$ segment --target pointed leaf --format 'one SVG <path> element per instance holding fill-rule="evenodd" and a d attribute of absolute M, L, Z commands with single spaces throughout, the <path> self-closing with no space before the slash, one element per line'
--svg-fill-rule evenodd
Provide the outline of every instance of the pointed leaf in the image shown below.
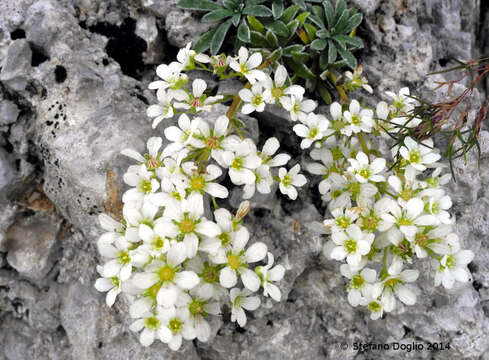
<path fill-rule="evenodd" d="M 363 48 L 363 42 L 360 38 L 351 36 L 343 35 L 335 35 L 333 39 L 339 42 L 342 42 L 344 48 L 346 48 L 346 44 L 352 45 L 355 48 Z"/>
<path fill-rule="evenodd" d="M 235 27 L 237 27 L 241 19 L 241 14 L 238 14 L 234 15 L 231 19 L 232 22 Z"/>
<path fill-rule="evenodd" d="M 359 13 L 357 13 L 355 14 L 349 18 L 348 22 L 343 31 L 346 33 L 349 33 L 360 25 L 363 19 L 363 14 Z"/>
<path fill-rule="evenodd" d="M 272 16 L 272 11 L 268 8 L 266 6 L 260 5 L 250 5 L 252 6 L 247 6 L 243 9 L 242 13 L 244 14 L 251 15 L 259 17 L 268 17 Z"/>
<path fill-rule="evenodd" d="M 279 44 L 278 39 L 274 33 L 270 30 L 267 30 L 265 37 L 270 47 L 274 47 L 275 48 L 279 47 Z"/>
<path fill-rule="evenodd" d="M 315 5 L 312 7 L 312 11 L 315 16 L 321 19 L 325 18 L 324 17 L 323 7 Z"/>
<path fill-rule="evenodd" d="M 259 32 L 263 34 L 264 34 L 265 30 L 265 29 L 262 23 L 255 17 L 251 15 L 248 15 L 247 18 L 249 24 L 252 30 Z"/>
<path fill-rule="evenodd" d="M 320 82 L 318 82 L 317 87 L 318 92 L 319 92 L 321 97 L 326 104 L 331 104 L 332 100 L 331 94 L 329 92 L 324 85 Z"/>
<path fill-rule="evenodd" d="M 320 38 L 327 38 L 331 37 L 331 36 L 330 32 L 326 29 L 322 29 L 316 32 L 316 36 Z"/>
<path fill-rule="evenodd" d="M 221 6 L 215 2 L 210 0 L 182 0 L 177 4 L 180 8 L 188 10 L 214 10 L 221 9 Z"/>
<path fill-rule="evenodd" d="M 313 13 L 308 16 L 308 20 L 318 27 L 321 28 L 326 28 L 325 24 L 322 18 L 321 18 L 317 16 Z"/>
<path fill-rule="evenodd" d="M 209 22 L 218 21 L 234 15 L 234 14 L 231 10 L 225 9 L 219 9 L 208 13 L 202 17 L 201 21 L 204 22 Z"/>
<path fill-rule="evenodd" d="M 305 29 L 309 38 L 310 39 L 314 39 L 316 36 L 317 28 L 310 24 L 306 23 L 305 22 L 304 27 Z"/>
<path fill-rule="evenodd" d="M 237 35 L 238 39 L 246 43 L 248 43 L 250 40 L 250 30 L 248 26 L 244 20 L 239 26 L 237 31 Z"/>
<path fill-rule="evenodd" d="M 345 0 L 337 0 L 335 10 L 335 21 L 336 23 L 346 9 L 346 4 Z"/>
<path fill-rule="evenodd" d="M 304 10 L 308 9 L 307 8 L 307 7 L 304 0 L 293 0 L 294 3 Z"/>
<path fill-rule="evenodd" d="M 307 53 L 301 52 L 293 52 L 292 55 L 292 59 L 297 62 L 301 63 L 305 63 L 309 60 L 311 56 Z"/>
<path fill-rule="evenodd" d="M 302 26 L 307 18 L 310 14 L 309 12 L 302 12 L 301 14 L 296 17 L 296 21 L 297 19 L 299 22 L 300 26 Z"/>
<path fill-rule="evenodd" d="M 319 67 L 321 71 L 323 71 L 327 69 L 329 64 L 328 61 L 328 57 L 327 53 L 323 51 L 321 54 L 321 56 L 319 58 Z"/>
<path fill-rule="evenodd" d="M 302 63 L 300 63 L 293 60 L 288 60 L 287 63 L 292 70 L 300 77 L 304 79 L 312 79 L 316 76 Z"/>
<path fill-rule="evenodd" d="M 289 36 L 289 32 L 287 27 L 284 23 L 279 20 L 278 20 L 267 25 L 267 27 L 279 36 L 285 37 Z"/>
<path fill-rule="evenodd" d="M 291 45 L 284 48 L 283 51 L 283 56 L 289 57 L 292 56 L 293 53 L 300 53 L 304 51 L 305 50 L 305 46 L 304 46 L 296 44 L 295 45 Z"/>
<path fill-rule="evenodd" d="M 334 26 L 335 22 L 335 11 L 330 1 L 329 0 L 323 2 L 323 6 L 328 25 L 328 29 L 329 27 L 330 29 Z"/>
<path fill-rule="evenodd" d="M 295 20 L 287 24 L 287 28 L 289 33 L 289 40 L 294 35 L 296 31 L 299 26 L 299 21 Z"/>
<path fill-rule="evenodd" d="M 266 57 L 266 60 L 270 62 L 270 63 L 274 63 L 275 62 L 281 58 L 283 54 L 283 52 L 282 48 L 278 48 L 272 53 Z"/>
<path fill-rule="evenodd" d="M 298 5 L 294 5 L 292 6 L 291 6 L 284 11 L 280 19 L 282 21 L 285 23 L 288 23 L 293 19 L 299 8 L 299 6 Z"/>
<path fill-rule="evenodd" d="M 313 41 L 310 46 L 312 50 L 321 51 L 325 49 L 327 43 L 326 40 L 322 39 L 317 39 Z"/>
<path fill-rule="evenodd" d="M 283 14 L 284 12 L 284 6 L 283 1 L 277 0 L 275 0 L 272 4 L 272 13 L 275 20 L 279 19 Z"/>
<path fill-rule="evenodd" d="M 239 6 L 239 2 L 236 0 L 223 0 L 223 6 L 228 9 L 233 10 L 238 8 Z"/>
<path fill-rule="evenodd" d="M 250 34 L 250 41 L 253 46 L 260 47 L 266 47 L 269 45 L 266 38 L 260 33 L 256 31 L 251 31 Z"/>
<path fill-rule="evenodd" d="M 339 48 L 337 48 L 337 50 L 340 55 L 347 65 L 353 70 L 355 69 L 357 65 L 357 61 L 356 59 L 350 51 Z"/>
<path fill-rule="evenodd" d="M 217 28 L 211 41 L 210 48 L 211 54 L 216 55 L 220 48 L 221 48 L 222 44 L 231 24 L 231 19 L 230 19 L 225 22 L 219 25 L 219 27 Z"/>
<path fill-rule="evenodd" d="M 335 25 L 331 31 L 332 33 L 337 34 L 342 33 L 344 29 L 348 23 L 349 17 L 349 12 L 346 10 L 345 10 L 337 21 Z"/>
<path fill-rule="evenodd" d="M 203 52 L 209 49 L 211 42 L 215 32 L 218 29 L 212 29 L 203 35 L 202 35 L 198 41 L 194 44 L 193 49 L 197 52 Z"/>
<path fill-rule="evenodd" d="M 337 57 L 337 49 L 333 42 L 329 40 L 328 45 L 328 63 L 331 64 L 335 62 Z"/>

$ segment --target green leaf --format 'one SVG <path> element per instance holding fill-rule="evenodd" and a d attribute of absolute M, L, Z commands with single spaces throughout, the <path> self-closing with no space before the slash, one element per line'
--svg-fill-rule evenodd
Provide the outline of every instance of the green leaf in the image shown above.
<path fill-rule="evenodd" d="M 217 29 L 212 29 L 203 35 L 202 35 L 198 41 L 194 44 L 193 49 L 197 52 L 203 52 L 207 50 L 210 47 L 211 41 L 213 37 L 216 30 Z"/>
<path fill-rule="evenodd" d="M 301 63 L 305 63 L 309 60 L 311 56 L 309 54 L 302 52 L 293 52 L 292 55 L 292 59 L 297 62 Z"/>
<path fill-rule="evenodd" d="M 308 21 L 309 20 L 314 24 L 320 28 L 326 28 L 326 27 L 322 18 L 319 17 L 314 14 L 310 14 L 308 17 Z"/>
<path fill-rule="evenodd" d="M 349 18 L 347 26 L 343 29 L 345 33 L 349 33 L 353 30 L 359 26 L 363 19 L 363 14 L 359 13 L 357 13 L 355 14 Z"/>
<path fill-rule="evenodd" d="M 344 30 L 348 23 L 349 16 L 349 12 L 346 10 L 345 10 L 337 21 L 335 25 L 331 31 L 333 33 L 339 34 L 340 33 L 344 33 Z"/>
<path fill-rule="evenodd" d="M 335 10 L 335 17 L 336 23 L 340 16 L 342 15 L 346 8 L 346 4 L 345 0 L 337 0 Z"/>
<path fill-rule="evenodd" d="M 324 17 L 324 13 L 323 10 L 321 6 L 314 5 L 312 8 L 312 11 L 315 16 L 321 19 L 325 18 Z"/>
<path fill-rule="evenodd" d="M 321 51 L 325 49 L 327 43 L 326 40 L 322 39 L 317 39 L 313 41 L 310 46 L 312 50 Z"/>
<path fill-rule="evenodd" d="M 343 48 L 346 48 L 346 44 L 352 45 L 355 48 L 363 48 L 363 42 L 360 38 L 344 35 L 335 35 L 333 38 L 339 43 L 341 42 Z"/>
<path fill-rule="evenodd" d="M 321 97 L 326 104 L 331 104 L 332 100 L 331 94 L 329 92 L 324 85 L 320 82 L 318 82 L 317 87 L 318 92 L 319 92 Z"/>
<path fill-rule="evenodd" d="M 308 9 L 307 8 L 307 7 L 304 0 L 293 0 L 294 3 L 304 10 Z"/>
<path fill-rule="evenodd" d="M 255 17 L 251 15 L 248 15 L 247 18 L 249 24 L 252 30 L 256 31 L 263 34 L 265 31 L 265 29 L 262 23 Z"/>
<path fill-rule="evenodd" d="M 260 47 L 265 47 L 269 46 L 269 45 L 266 38 L 260 33 L 256 31 L 251 31 L 250 34 L 250 41 L 253 46 Z"/>
<path fill-rule="evenodd" d="M 265 37 L 270 47 L 276 48 L 280 46 L 279 45 L 278 39 L 274 33 L 270 30 L 267 30 Z"/>
<path fill-rule="evenodd" d="M 287 60 L 287 63 L 292 70 L 300 77 L 304 79 L 314 79 L 315 75 L 302 63 L 292 60 L 288 59 L 290 60 Z"/>
<path fill-rule="evenodd" d="M 339 48 L 337 48 L 338 52 L 347 65 L 353 70 L 355 69 L 357 65 L 357 61 L 356 59 L 350 51 Z"/>
<path fill-rule="evenodd" d="M 303 12 L 298 16 L 296 18 L 297 21 L 298 19 L 300 26 L 302 26 L 307 18 L 310 14 L 309 12 Z"/>
<path fill-rule="evenodd" d="M 239 7 L 239 2 L 235 0 L 223 0 L 223 6 L 228 9 L 233 10 L 238 9 Z"/>
<path fill-rule="evenodd" d="M 277 0 L 275 0 L 272 4 L 272 13 L 275 20 L 279 19 L 283 14 L 284 12 L 284 6 L 283 1 Z"/>
<path fill-rule="evenodd" d="M 231 19 L 230 19 L 225 22 L 219 25 L 219 27 L 217 28 L 211 41 L 210 48 L 211 54 L 216 55 L 221 47 L 225 37 L 231 25 Z"/>
<path fill-rule="evenodd" d="M 243 9 L 242 13 L 244 14 L 251 15 L 259 17 L 269 17 L 273 15 L 271 10 L 265 6 L 261 5 L 250 5 L 252 6 L 247 6 Z"/>
<path fill-rule="evenodd" d="M 232 22 L 235 27 L 237 27 L 239 23 L 241 18 L 241 14 L 237 14 L 235 15 L 231 18 L 231 20 Z"/>
<path fill-rule="evenodd" d="M 201 21 L 204 22 L 212 22 L 216 21 L 221 20 L 234 15 L 234 14 L 231 10 L 225 9 L 219 9 L 208 13 L 202 17 Z"/>
<path fill-rule="evenodd" d="M 332 41 L 328 41 L 328 63 L 331 64 L 335 62 L 337 57 L 337 49 L 333 42 Z"/>
<path fill-rule="evenodd" d="M 290 57 L 294 52 L 296 53 L 300 53 L 304 51 L 305 50 L 305 46 L 304 46 L 296 44 L 295 45 L 291 45 L 284 48 L 283 51 L 283 56 Z"/>
<path fill-rule="evenodd" d="M 296 5 L 292 5 L 294 6 L 291 6 L 285 10 L 280 19 L 282 21 L 285 23 L 288 23 L 293 19 L 299 8 L 300 7 Z"/>
<path fill-rule="evenodd" d="M 316 36 L 320 38 L 327 38 L 331 37 L 331 36 L 330 32 L 326 29 L 322 29 L 316 32 Z"/>
<path fill-rule="evenodd" d="M 289 38 L 290 38 L 294 35 L 296 31 L 299 26 L 299 21 L 295 20 L 294 20 L 287 24 L 287 28 L 289 33 Z"/>
<path fill-rule="evenodd" d="M 270 63 L 274 63 L 275 62 L 281 58 L 283 54 L 283 52 L 282 48 L 278 48 L 272 53 L 268 56 L 267 55 L 266 60 L 270 61 Z"/>
<path fill-rule="evenodd" d="M 248 43 L 250 40 L 250 30 L 247 24 L 243 20 L 239 26 L 237 31 L 237 35 L 238 39 L 246 43 Z"/>
<path fill-rule="evenodd" d="M 333 37 L 333 40 L 338 44 L 340 48 L 345 49 L 346 49 L 346 44 L 342 38 L 339 36 L 337 35 Z"/>
<path fill-rule="evenodd" d="M 220 5 L 213 1 L 209 0 L 182 0 L 177 4 L 180 8 L 188 10 L 215 10 L 223 8 Z"/>
<path fill-rule="evenodd" d="M 276 34 L 283 37 L 288 37 L 289 35 L 289 31 L 287 27 L 284 23 L 279 20 L 266 25 L 271 30 Z"/>
<path fill-rule="evenodd" d="M 317 31 L 317 28 L 312 25 L 305 23 L 304 26 L 305 29 L 309 38 L 310 39 L 314 39 Z"/>
<path fill-rule="evenodd" d="M 319 67 L 321 71 L 322 71 L 328 68 L 329 63 L 328 62 L 328 58 L 327 53 L 323 52 L 319 58 Z"/>
<path fill-rule="evenodd" d="M 328 28 L 332 29 L 331 28 L 334 26 L 335 20 L 335 11 L 330 1 L 329 0 L 323 2 L 323 6 L 325 14 L 326 20 L 327 18 Z"/>

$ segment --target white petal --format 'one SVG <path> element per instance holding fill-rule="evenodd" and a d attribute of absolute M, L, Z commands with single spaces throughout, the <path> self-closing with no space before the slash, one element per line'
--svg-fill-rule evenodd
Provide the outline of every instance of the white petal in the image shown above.
<path fill-rule="evenodd" d="M 261 283 L 260 279 L 257 274 L 253 271 L 248 269 L 243 269 L 241 274 L 241 278 L 243 283 L 245 287 L 251 291 L 255 292 L 256 291 L 260 288 L 260 283 Z"/>
<path fill-rule="evenodd" d="M 175 282 L 180 288 L 185 289 L 191 289 L 196 286 L 199 282 L 200 281 L 198 275 L 191 271 L 183 271 L 181 272 L 176 274 L 175 278 Z"/>
<path fill-rule="evenodd" d="M 257 242 L 250 246 L 246 251 L 244 255 L 245 256 L 245 260 L 247 263 L 251 263 L 260 261 L 264 259 L 267 253 L 267 247 L 264 243 L 260 242 Z"/>
<path fill-rule="evenodd" d="M 236 284 L 237 280 L 237 276 L 235 272 L 228 266 L 227 266 L 221 270 L 219 276 L 221 285 L 226 288 L 230 288 L 234 286 Z"/>

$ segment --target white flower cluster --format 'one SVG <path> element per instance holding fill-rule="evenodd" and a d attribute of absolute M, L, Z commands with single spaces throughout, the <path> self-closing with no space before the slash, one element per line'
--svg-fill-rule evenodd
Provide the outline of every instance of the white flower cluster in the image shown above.
<path fill-rule="evenodd" d="M 399 94 L 387 93 L 393 100 L 393 104 L 379 103 L 376 112 L 361 106 L 357 100 L 352 100 L 347 106 L 334 103 L 330 106 L 330 118 L 312 113 L 298 119 L 302 123 L 294 126 L 294 132 L 303 138 L 301 148 L 316 147 L 309 153 L 314 162 L 309 163 L 306 168 L 311 174 L 323 176 L 318 188 L 331 216 L 317 229 L 332 239 L 325 244 L 324 253 L 331 258 L 343 262 L 340 273 L 350 280 L 347 287 L 349 303 L 353 306 L 364 305 L 370 310 L 372 319 L 377 319 L 385 312 L 394 311 L 397 299 L 408 306 L 416 303 L 416 294 L 407 284 L 416 281 L 420 272 L 415 269 L 402 269 L 408 265 L 413 265 L 416 258 L 432 258 L 434 284 L 451 288 L 455 281 L 467 282 L 471 279 L 467 266 L 475 256 L 471 251 L 462 249 L 458 236 L 453 231 L 454 218 L 448 213 L 452 203 L 443 186 L 450 180 L 450 174 L 441 175 L 443 165 L 437 162 L 441 157 L 431 139 L 418 142 L 408 136 L 392 150 L 391 164 L 387 159 L 378 156 L 372 137 L 393 128 L 415 127 L 422 121 L 409 115 L 416 105 L 415 100 L 409 96 L 409 89 L 403 87 Z"/>
<path fill-rule="evenodd" d="M 208 341 L 211 335 L 211 329 L 207 318 L 212 315 L 219 315 L 224 305 L 231 309 L 231 320 L 244 327 L 247 320 L 245 311 L 257 310 L 261 302 L 256 293 L 262 288 L 264 296 L 280 302 L 281 292 L 276 283 L 284 277 L 284 266 L 274 264 L 274 257 L 262 241 L 249 244 L 250 234 L 242 220 L 251 208 L 248 200 L 242 203 L 236 214 L 218 206 L 216 200 L 228 198 L 229 190 L 219 183 L 226 169 L 232 183 L 243 187 L 243 198 L 251 198 L 255 192 L 270 193 L 275 180 L 281 192 L 294 199 L 298 196 L 296 188 L 304 185 L 306 180 L 298 164 L 288 170 L 284 166 L 290 159 L 290 155 L 277 153 L 280 144 L 276 138 L 267 139 L 260 151 L 251 139 L 242 138 L 232 113 L 224 114 L 215 119 L 203 118 L 197 114 L 212 111 L 214 104 L 223 100 L 221 95 L 207 97 L 205 80 L 194 79 L 189 90 L 186 71 L 198 69 L 222 76 L 244 77 L 252 83 L 264 80 L 268 75 L 256 68 L 263 62 L 259 52 L 250 56 L 242 48 L 238 58 L 221 56 L 212 58 L 195 52 L 188 46 L 178 52 L 177 61 L 157 67 L 157 75 L 162 79 L 151 83 L 149 87 L 157 91 L 158 104 L 149 106 L 147 114 L 153 119 L 153 128 L 164 119 L 178 115 L 178 126 L 165 127 L 164 134 L 169 143 L 164 147 L 162 137 L 152 137 L 147 142 L 147 153 L 143 155 L 132 149 L 125 149 L 121 153 L 137 161 L 124 175 L 124 182 L 131 187 L 122 195 L 123 219 L 117 221 L 105 214 L 100 215 L 100 222 L 105 232 L 98 241 L 98 249 L 105 262 L 96 268 L 101 276 L 95 283 L 97 290 L 105 292 L 107 305 L 112 306 L 117 296 L 123 293 L 130 302 L 130 315 L 134 320 L 130 328 L 133 332 L 140 332 L 141 345 L 150 346 L 157 338 L 174 350 L 180 349 L 182 339 Z M 214 207 L 213 213 L 204 210 L 211 199 Z"/>

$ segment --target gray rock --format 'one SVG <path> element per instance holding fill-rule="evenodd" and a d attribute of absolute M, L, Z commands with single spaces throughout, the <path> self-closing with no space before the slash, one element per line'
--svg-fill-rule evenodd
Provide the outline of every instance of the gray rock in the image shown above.
<path fill-rule="evenodd" d="M 6 186 L 8 184 L 15 178 L 16 174 L 15 170 L 10 160 L 7 156 L 7 154 L 4 150 L 0 148 L 0 190 Z"/>
<path fill-rule="evenodd" d="M 190 13 L 177 8 L 172 8 L 170 12 L 167 13 L 165 23 L 165 28 L 167 32 L 167 36 L 170 44 L 179 48 L 184 47 L 190 42 L 195 43 L 201 35 L 210 29 L 212 27 L 207 23 L 202 23 L 192 17 Z"/>
<path fill-rule="evenodd" d="M 47 215 L 40 213 L 33 216 L 18 219 L 9 229 L 6 235 L 7 243 L 7 260 L 10 265 L 22 275 L 31 279 L 43 279 L 51 269 L 56 258 L 56 239 L 59 228 L 59 222 Z"/>
<path fill-rule="evenodd" d="M 4 100 L 0 102 L 0 126 L 10 125 L 16 121 L 18 116 L 20 112 L 18 108 L 15 103 L 12 102 L 7 100 Z"/>
<path fill-rule="evenodd" d="M 11 89 L 15 91 L 23 91 L 27 85 L 29 73 L 31 69 L 31 62 L 32 52 L 27 41 L 24 39 L 20 39 L 15 41 L 9 46 L 5 62 L 0 73 L 0 80 Z"/>

